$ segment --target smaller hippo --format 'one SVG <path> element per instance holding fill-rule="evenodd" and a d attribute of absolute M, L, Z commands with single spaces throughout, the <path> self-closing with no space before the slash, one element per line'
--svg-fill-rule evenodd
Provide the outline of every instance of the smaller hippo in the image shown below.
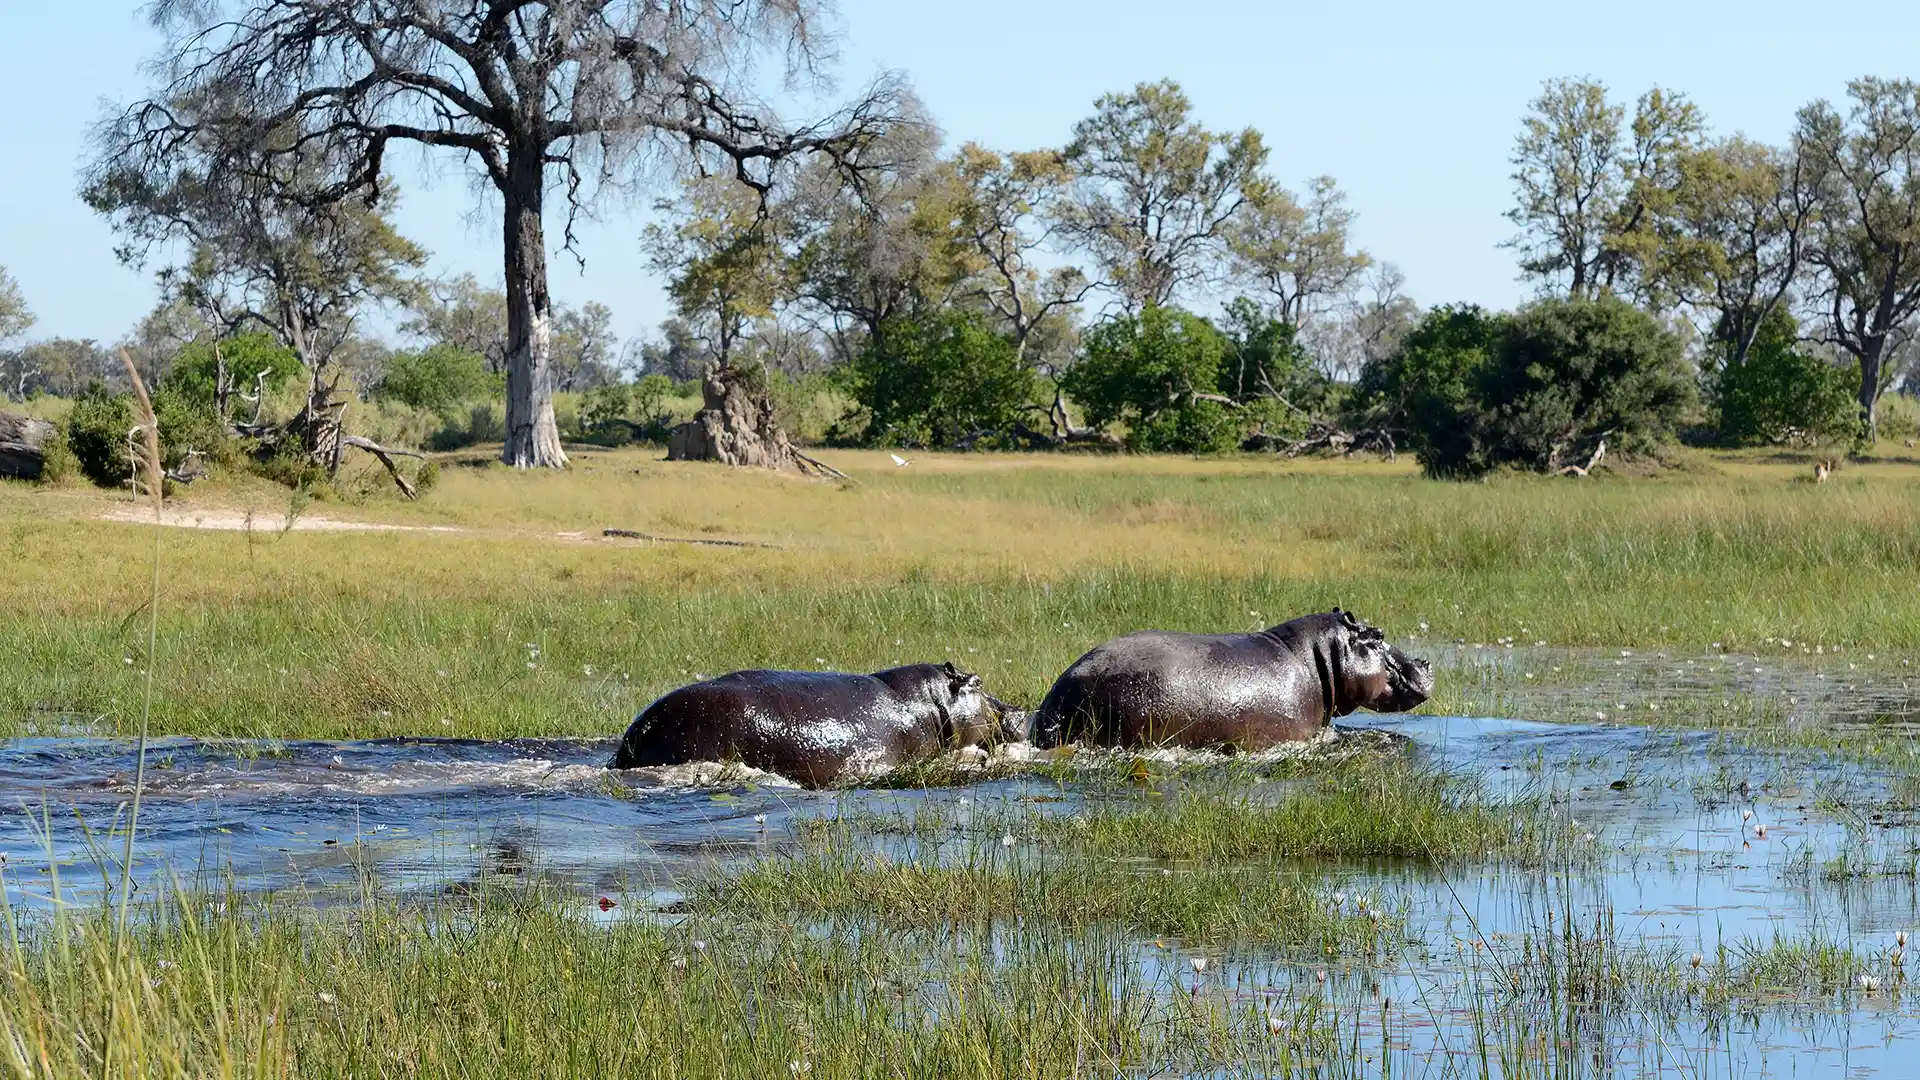
<path fill-rule="evenodd" d="M 1025 714 L 1007 708 L 982 690 L 981 677 L 945 663 L 902 666 L 867 675 L 833 672 L 746 670 L 682 687 L 663 695 L 640 713 L 623 736 L 610 766 L 618 769 L 709 761 L 737 761 L 811 787 L 823 787 L 848 777 L 932 756 L 944 750 L 1025 739 Z"/>
<path fill-rule="evenodd" d="M 1304 616 L 1265 630 L 1243 634 L 1212 635 L 1143 631 L 1110 640 L 1084 655 L 1058 679 L 1032 717 L 1032 739 L 1039 748 L 1083 740 L 1100 745 L 1134 747 L 1165 746 L 1261 750 L 1283 742 L 1307 740 L 1327 729 L 1332 719 L 1365 707 L 1377 711 L 1407 711 L 1426 701 L 1433 689 L 1431 666 L 1387 643 L 1381 631 L 1336 608 L 1332 612 Z"/>

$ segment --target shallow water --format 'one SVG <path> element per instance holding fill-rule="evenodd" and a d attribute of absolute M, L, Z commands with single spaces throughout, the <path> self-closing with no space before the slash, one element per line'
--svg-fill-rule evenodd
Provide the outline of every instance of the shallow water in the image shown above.
<path fill-rule="evenodd" d="M 1713 954 L 1723 944 L 1812 932 L 1868 952 L 1891 949 L 1893 933 L 1920 925 L 1919 841 L 1898 761 L 1854 762 L 1791 746 L 1760 750 L 1715 732 L 1601 722 L 1551 723 L 1472 717 L 1353 717 L 1354 726 L 1402 734 L 1432 767 L 1476 777 L 1492 797 L 1543 796 L 1595 847 L 1592 857 L 1551 873 L 1491 861 L 1442 873 L 1403 866 L 1326 866 L 1326 890 L 1405 907 L 1410 948 L 1392 970 L 1315 970 L 1256 956 L 1214 957 L 1201 990 L 1234 995 L 1256 1008 L 1317 995 L 1339 1004 L 1399 1073 L 1475 1074 L 1479 1062 L 1460 1050 L 1477 1004 L 1500 996 L 1519 945 L 1550 911 L 1611 918 L 1618 941 L 1662 955 Z M 308 890 L 322 904 L 366 880 L 392 893 L 426 895 L 496 880 L 542 883 L 590 899 L 618 894 L 622 913 L 673 901 L 680 875 L 713 859 L 778 849 L 794 816 L 868 808 L 894 811 L 920 802 L 1058 796 L 1057 782 L 1033 776 L 930 791 L 806 792 L 767 775 L 710 766 L 616 774 L 603 769 L 612 741 L 524 740 L 490 743 L 443 739 L 271 743 L 164 739 L 151 746 L 135 877 L 149 891 L 177 881 L 264 891 Z M 1707 695 L 1786 702 L 1786 722 L 1903 724 L 1920 714 L 1920 691 L 1886 657 L 1863 675 L 1855 659 L 1797 653 L 1689 658 L 1498 647 L 1451 650 L 1441 661 L 1462 682 L 1496 672 L 1518 710 L 1542 715 L 1646 713 Z M 1589 1075 L 1920 1074 L 1920 1029 L 1906 1000 L 1851 988 L 1815 1002 L 1740 1001 L 1712 1021 L 1607 1014 L 1574 1072 Z M 0 742 L 0 788 L 12 804 L 0 818 L 8 902 L 30 909 L 97 901 L 114 870 L 135 764 L 125 741 L 46 737 Z M 1186 986 L 1188 952 L 1142 943 L 1142 964 Z M 1533 1066 L 1573 1055 L 1580 1038 L 1561 1032 L 1528 1054 Z M 1047 807 L 1072 812 L 1074 786 Z M 1869 873 L 1828 874 L 1834 859 Z"/>

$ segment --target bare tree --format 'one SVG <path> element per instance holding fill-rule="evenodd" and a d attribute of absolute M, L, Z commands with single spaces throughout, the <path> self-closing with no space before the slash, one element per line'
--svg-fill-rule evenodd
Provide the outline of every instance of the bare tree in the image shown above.
<path fill-rule="evenodd" d="M 813 124 L 784 125 L 755 98 L 758 59 L 781 57 L 788 80 L 817 80 L 830 49 L 820 0 L 157 0 L 154 17 L 167 37 L 157 93 L 123 110 L 104 130 L 102 158 L 137 170 L 160 168 L 178 147 L 216 129 L 222 142 L 253 153 L 264 133 L 293 129 L 302 137 L 285 152 L 325 160 L 336 174 L 332 198 L 379 190 L 386 151 L 396 140 L 456 153 L 477 166 L 502 198 L 509 359 L 505 461 L 516 467 L 564 467 L 566 460 L 553 416 L 552 303 L 548 290 L 544 208 L 549 191 L 560 184 L 568 206 L 564 241 L 571 248 L 575 217 L 597 193 L 644 179 L 649 166 L 668 154 L 699 169 L 723 168 L 764 193 L 772 184 L 772 168 L 794 155 L 821 152 L 851 167 L 875 133 L 898 121 L 896 86 L 884 79 L 851 105 Z M 182 103 L 218 103 L 218 115 L 197 119 L 182 113 Z"/>
<path fill-rule="evenodd" d="M 1816 273 L 1816 294 L 1809 299 L 1820 315 L 1819 340 L 1852 356 L 1859 366 L 1859 407 L 1870 438 L 1877 434 L 1877 403 L 1898 369 L 1894 361 L 1920 308 L 1920 82 L 1867 78 L 1849 84 L 1852 106 L 1845 118 L 1823 100 L 1801 110 L 1796 140 L 1817 193 L 1819 211 L 1805 254 Z"/>
<path fill-rule="evenodd" d="M 194 306 L 225 335 L 251 323 L 277 336 L 308 371 L 307 401 L 292 426 L 305 454 L 317 464 L 338 468 L 342 408 L 333 362 L 337 351 L 355 335 L 357 320 L 368 304 L 411 299 L 415 287 L 410 275 L 424 263 L 426 253 L 400 236 L 387 219 L 389 197 L 365 203 L 324 198 L 327 180 L 318 163 L 277 149 L 300 144 L 301 133 L 284 130 L 267 135 L 242 157 L 203 129 L 203 137 L 178 144 L 169 160 L 138 170 L 112 158 L 99 163 L 88 178 L 83 192 L 90 205 L 107 216 L 126 240 L 119 253 L 134 265 L 177 242 L 187 245 L 188 260 L 161 273 L 164 292 Z M 223 403 L 231 385 L 222 370 L 217 393 Z M 187 124 L 195 123 L 186 112 L 175 112 Z"/>

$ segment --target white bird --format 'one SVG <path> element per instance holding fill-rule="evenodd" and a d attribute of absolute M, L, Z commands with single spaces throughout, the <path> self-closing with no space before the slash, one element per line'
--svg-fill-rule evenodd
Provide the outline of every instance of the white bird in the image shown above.
<path fill-rule="evenodd" d="M 908 460 L 897 454 L 889 453 L 891 458 L 896 467 L 904 467 L 912 463 Z"/>

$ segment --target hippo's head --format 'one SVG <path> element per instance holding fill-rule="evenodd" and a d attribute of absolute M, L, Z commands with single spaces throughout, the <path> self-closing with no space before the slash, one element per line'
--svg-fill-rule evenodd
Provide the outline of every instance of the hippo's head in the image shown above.
<path fill-rule="evenodd" d="M 1332 612 L 1333 632 L 1339 636 L 1336 697 L 1343 714 L 1359 707 L 1381 712 L 1404 712 L 1417 707 L 1431 696 L 1434 678 L 1428 661 L 1410 656 L 1386 641 L 1382 631 L 1337 608 Z"/>
<path fill-rule="evenodd" d="M 943 684 L 934 686 L 933 692 L 946 720 L 944 738 L 949 747 L 988 746 L 1003 742 L 1024 741 L 1027 736 L 1027 714 L 1011 708 L 984 692 L 981 675 L 958 670 L 951 662 L 940 664 L 938 671 L 945 676 Z"/>

